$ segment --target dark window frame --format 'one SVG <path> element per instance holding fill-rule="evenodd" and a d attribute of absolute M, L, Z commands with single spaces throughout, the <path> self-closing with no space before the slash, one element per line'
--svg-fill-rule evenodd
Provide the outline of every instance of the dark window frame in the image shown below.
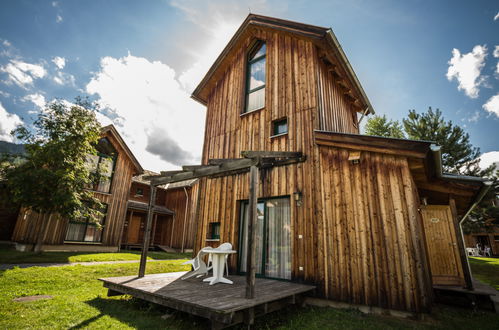
<path fill-rule="evenodd" d="M 288 119 L 287 117 L 283 117 L 272 121 L 271 126 L 271 136 L 269 137 L 275 137 L 284 135 L 288 134 L 289 130 Z M 279 133 L 278 130 L 279 125 L 283 123 L 284 121 L 286 128 L 285 132 Z"/>
<path fill-rule="evenodd" d="M 135 196 L 138 196 L 143 197 L 144 195 L 144 189 L 140 187 L 137 187 L 136 190 Z"/>
<path fill-rule="evenodd" d="M 266 99 L 264 90 L 264 101 L 262 106 L 256 109 L 248 110 L 249 100 L 249 96 L 253 93 L 266 88 L 267 72 L 266 66 L 267 66 L 266 56 L 267 54 L 267 48 L 265 48 L 265 53 L 255 58 L 251 59 L 250 58 L 257 53 L 263 46 L 267 47 L 266 41 L 262 40 L 255 40 L 251 45 L 247 54 L 245 67 L 246 69 L 246 75 L 244 93 L 245 99 L 244 106 L 242 110 L 242 115 L 265 108 Z M 250 89 L 251 71 L 251 66 L 262 60 L 264 61 L 265 71 L 265 80 L 263 85 Z"/>
<path fill-rule="evenodd" d="M 111 194 L 113 180 L 117 163 L 118 155 L 119 155 L 114 146 L 107 137 L 104 137 L 99 140 L 106 140 L 109 144 L 114 150 L 114 155 L 109 155 L 98 151 L 96 155 L 99 157 L 96 166 L 96 171 L 91 173 L 97 173 L 97 179 L 96 177 L 87 189 L 100 193 Z M 111 171 L 111 175 L 104 181 L 100 177 L 100 169 L 101 165 L 104 159 L 111 159 L 113 163 Z M 99 185 L 109 179 L 109 188 L 107 191 L 99 189 Z"/>
<path fill-rule="evenodd" d="M 237 260 L 237 275 L 246 275 L 246 272 L 241 271 L 242 260 L 241 245 L 243 241 L 243 232 L 242 227 L 244 219 L 244 215 L 245 207 L 249 207 L 249 199 L 238 200 L 238 213 L 239 211 L 238 220 L 238 245 L 239 245 L 237 249 L 238 253 Z M 254 275 L 258 278 L 274 279 L 275 280 L 288 282 L 293 280 L 293 278 L 290 279 L 276 278 L 264 275 L 265 271 L 265 262 L 262 262 L 262 267 L 260 270 L 256 269 L 256 274 Z M 290 202 L 289 206 L 291 211 L 291 195 L 280 195 L 278 196 L 266 197 L 258 198 L 256 203 L 263 203 L 265 204 L 269 201 L 280 199 L 288 198 Z M 264 221 L 267 222 L 267 206 L 264 206 Z M 265 248 L 262 248 L 262 257 L 265 261 L 267 254 Z M 264 243 L 267 239 L 267 233 L 265 229 L 263 239 Z M 291 249 L 293 248 L 293 244 L 291 241 Z M 290 233 L 292 239 L 293 232 Z"/>
<path fill-rule="evenodd" d="M 211 240 L 220 239 L 220 233 L 221 223 L 219 222 L 210 222 L 209 225 L 209 235 L 208 239 L 213 239 Z"/>
<path fill-rule="evenodd" d="M 85 237 L 87 230 L 89 226 L 97 227 L 97 224 L 89 221 L 91 220 L 87 218 L 85 219 L 81 219 L 85 221 L 81 221 L 74 219 L 70 219 L 68 222 L 68 226 L 66 232 L 66 237 L 67 235 L 71 224 L 85 224 L 85 230 L 83 231 L 84 235 L 82 240 L 70 240 L 65 238 L 63 242 L 67 242 L 90 243 L 102 243 L 103 235 L 104 231 L 106 227 L 108 207 L 108 204 L 102 203 L 103 207 L 102 211 L 103 215 L 101 222 L 100 220 L 100 224 L 102 227 L 101 231 L 100 240 L 98 241 L 85 241 Z"/>

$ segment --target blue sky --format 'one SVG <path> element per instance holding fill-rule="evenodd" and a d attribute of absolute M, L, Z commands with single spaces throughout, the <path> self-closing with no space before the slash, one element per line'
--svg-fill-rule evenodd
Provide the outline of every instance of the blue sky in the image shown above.
<path fill-rule="evenodd" d="M 257 13 L 333 28 L 377 113 L 396 119 L 404 117 L 411 108 L 422 112 L 430 106 L 441 109 L 446 119 L 464 127 L 471 136 L 471 141 L 492 159 L 499 161 L 499 95 L 499 52 L 499 4 L 494 1 L 276 1 L 129 1 L 125 0 L 103 1 L 35 1 L 3 0 L 0 5 L 0 140 L 13 141 L 8 132 L 18 123 L 30 124 L 45 103 L 57 97 L 72 101 L 76 95 L 89 95 L 107 107 L 98 116 L 103 124 L 114 123 L 144 167 L 154 170 L 170 169 L 181 164 L 198 163 L 202 145 L 205 112 L 203 107 L 189 98 L 191 92 L 250 10 Z"/>

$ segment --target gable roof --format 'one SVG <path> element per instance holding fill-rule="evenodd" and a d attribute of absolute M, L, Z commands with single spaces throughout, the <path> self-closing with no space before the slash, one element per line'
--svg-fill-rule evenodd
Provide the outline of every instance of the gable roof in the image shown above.
<path fill-rule="evenodd" d="M 285 32 L 294 34 L 311 40 L 317 45 L 336 58 L 339 64 L 354 88 L 362 103 L 366 112 L 373 114 L 374 110 L 342 48 L 331 28 L 320 27 L 312 25 L 255 14 L 249 14 L 245 20 L 228 43 L 190 97 L 204 105 L 207 105 L 207 96 L 209 92 L 208 84 L 217 72 L 224 69 L 224 61 L 234 50 L 243 37 L 246 30 L 252 27 L 257 27 L 278 30 Z"/>
<path fill-rule="evenodd" d="M 123 139 L 114 126 L 115 125 L 107 125 L 109 126 L 102 127 L 101 130 L 101 134 L 103 135 L 108 133 L 112 135 L 116 140 L 121 148 L 124 150 L 126 155 L 130 160 L 134 166 L 136 170 L 136 173 L 140 173 L 139 174 L 144 172 L 144 170 L 138 161 L 124 141 Z"/>

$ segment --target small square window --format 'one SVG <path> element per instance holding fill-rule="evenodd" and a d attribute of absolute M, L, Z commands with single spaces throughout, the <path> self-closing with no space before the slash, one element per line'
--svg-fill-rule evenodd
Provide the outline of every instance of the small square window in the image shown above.
<path fill-rule="evenodd" d="M 494 237 L 494 241 L 495 241 L 499 242 L 499 235 L 495 235 Z"/>
<path fill-rule="evenodd" d="M 143 196 L 143 188 L 137 188 L 136 190 L 136 194 L 134 195 L 139 196 Z"/>
<path fill-rule="evenodd" d="M 285 134 L 289 131 L 288 130 L 287 118 L 282 119 L 276 120 L 272 122 L 272 136 L 275 136 Z"/>
<path fill-rule="evenodd" d="M 213 222 L 209 224 L 209 239 L 220 239 L 220 222 Z"/>

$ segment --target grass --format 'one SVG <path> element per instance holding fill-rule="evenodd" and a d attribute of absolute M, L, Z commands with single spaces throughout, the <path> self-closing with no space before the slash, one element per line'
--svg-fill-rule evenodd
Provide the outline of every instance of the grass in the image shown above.
<path fill-rule="evenodd" d="M 203 319 L 167 309 L 157 305 L 151 304 L 126 296 L 106 297 L 106 292 L 98 278 L 102 277 L 132 275 L 137 273 L 138 264 L 114 264 L 110 265 L 55 267 L 46 268 L 36 267 L 22 269 L 16 268 L 0 272 L 0 329 L 85 329 L 133 329 L 187 329 L 191 330 L 208 328 L 208 323 Z M 419 321 L 380 316 L 366 315 L 354 310 L 344 310 L 314 307 L 300 308 L 294 307 L 256 319 L 255 329 L 332 329 L 336 328 L 349 329 L 467 329 L 496 329 L 499 322 L 499 315 L 487 312 L 477 312 L 456 308 L 437 306 L 428 320 Z M 147 274 L 187 270 L 186 266 L 180 265 L 183 260 L 168 260 L 147 264 Z M 13 298 L 31 295 L 50 295 L 54 298 L 30 302 L 12 302 Z M 171 317 L 161 318 L 167 314 Z"/>
<path fill-rule="evenodd" d="M 39 254 L 32 252 L 21 252 L 9 248 L 1 247 L 0 250 L 0 264 L 5 263 L 57 263 L 80 262 L 107 261 L 117 261 L 140 260 L 140 251 L 130 251 L 124 250 L 117 253 L 99 253 L 77 252 L 43 252 Z M 148 260 L 182 259 L 191 258 L 191 253 L 174 253 L 150 251 L 148 254 Z"/>
<path fill-rule="evenodd" d="M 469 259 L 472 270 L 473 276 L 477 279 L 483 282 L 488 284 L 493 287 L 497 290 L 499 290 L 499 258 L 486 258 L 470 257 Z"/>

